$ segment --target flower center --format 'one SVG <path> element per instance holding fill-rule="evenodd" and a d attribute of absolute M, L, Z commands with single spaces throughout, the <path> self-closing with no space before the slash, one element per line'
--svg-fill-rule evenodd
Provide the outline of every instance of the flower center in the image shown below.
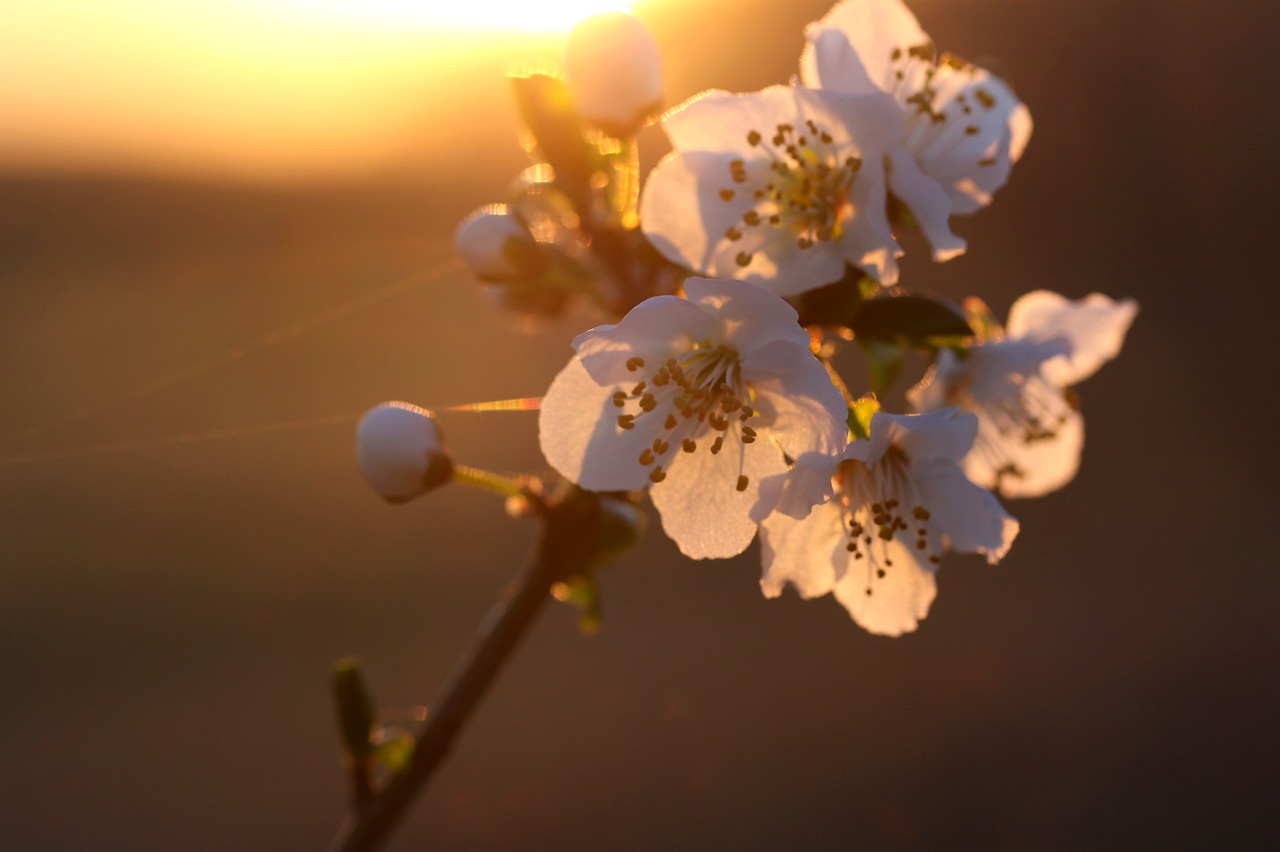
<path fill-rule="evenodd" d="M 751 390 L 742 376 L 738 352 L 727 346 L 703 340 L 679 358 L 670 357 L 655 370 L 647 372 L 644 358 L 634 357 L 627 361 L 627 369 L 641 375 L 641 380 L 631 388 L 619 387 L 612 396 L 613 405 L 625 412 L 616 416 L 619 428 L 631 430 L 641 418 L 661 418 L 662 424 L 652 444 L 640 452 L 637 462 L 650 469 L 649 478 L 654 484 L 665 479 L 671 456 L 677 452 L 694 453 L 704 449 L 715 455 L 722 451 L 726 442 L 736 440 L 746 445 L 756 442 L 757 433 L 747 422 L 759 414 L 750 406 Z M 749 483 L 748 477 L 739 473 L 736 490 L 745 491 Z"/>
<path fill-rule="evenodd" d="M 766 174 L 750 175 L 745 160 L 735 159 L 728 166 L 733 185 L 720 189 L 720 198 L 727 203 L 732 201 L 739 192 L 750 192 L 754 205 L 743 216 L 741 222 L 728 228 L 723 236 L 732 242 L 743 239 L 746 229 L 770 227 L 783 229 L 795 235 L 799 249 L 812 248 L 816 243 L 839 240 L 845 223 L 855 212 L 849 198 L 851 187 L 861 167 L 861 159 L 855 156 L 842 157 L 832 135 L 812 120 L 806 120 L 802 133 L 790 124 L 777 124 L 775 133 L 768 138 L 755 129 L 749 131 L 746 138 L 750 146 L 762 148 L 768 158 Z M 743 250 L 735 258 L 741 268 L 750 265 L 754 255 Z"/>
<path fill-rule="evenodd" d="M 884 579 L 893 565 L 889 545 L 897 538 L 903 546 L 912 545 L 935 566 L 940 562 L 941 540 L 929 524 L 931 513 L 921 502 L 909 470 L 909 459 L 898 445 L 891 445 L 881 460 L 872 466 L 853 459 L 841 461 L 834 478 L 847 541 L 846 548 L 856 561 L 866 560 L 866 595 L 873 595 L 876 582 Z"/>

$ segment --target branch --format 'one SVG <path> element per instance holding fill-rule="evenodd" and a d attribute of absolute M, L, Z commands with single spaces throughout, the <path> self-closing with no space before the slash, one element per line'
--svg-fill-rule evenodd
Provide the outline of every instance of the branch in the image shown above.
<path fill-rule="evenodd" d="M 608 524 L 602 521 L 601 497 L 574 489 L 539 506 L 543 525 L 534 561 L 508 585 L 501 600 L 495 604 L 478 630 L 472 644 L 417 733 L 409 762 L 355 812 L 342 826 L 330 847 L 331 852 L 363 852 L 380 848 L 416 797 L 445 759 L 457 737 L 509 657 L 542 608 L 554 584 L 589 569 L 600 553 L 599 531 Z"/>

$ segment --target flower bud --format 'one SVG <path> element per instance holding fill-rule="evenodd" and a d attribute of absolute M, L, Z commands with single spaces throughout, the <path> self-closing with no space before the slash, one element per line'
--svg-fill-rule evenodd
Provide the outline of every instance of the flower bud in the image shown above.
<path fill-rule="evenodd" d="M 477 209 L 461 222 L 454 234 L 455 247 L 475 276 L 488 281 L 498 281 L 510 279 L 523 273 L 521 260 L 537 250 L 533 237 L 521 220 L 510 212 L 506 205 L 494 204 Z"/>
<path fill-rule="evenodd" d="M 565 66 L 568 83 L 581 116 L 612 136 L 624 138 L 634 135 L 647 119 L 659 111 L 663 97 L 662 73 L 658 46 L 646 26 L 633 16 L 619 11 L 592 16 L 579 23 L 570 34 L 566 50 Z"/>
<path fill-rule="evenodd" d="M 365 414 L 357 425 L 356 438 L 357 462 L 361 472 L 374 491 L 391 503 L 405 502 L 448 482 L 452 475 L 452 460 L 443 448 L 439 430 L 431 414 L 425 410 L 406 402 L 387 402 L 374 407 Z"/>

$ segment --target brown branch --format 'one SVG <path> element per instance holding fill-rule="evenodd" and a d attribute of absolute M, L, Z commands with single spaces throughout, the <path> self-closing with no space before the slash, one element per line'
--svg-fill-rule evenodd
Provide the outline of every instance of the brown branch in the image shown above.
<path fill-rule="evenodd" d="M 351 815 L 340 829 L 330 847 L 333 852 L 365 852 L 377 849 L 390 835 L 415 798 L 447 756 L 455 740 L 503 666 L 546 602 L 553 584 L 585 569 L 589 564 L 600 523 L 599 498 L 574 489 L 567 494 L 539 506 L 543 525 L 534 561 L 512 581 L 479 628 L 473 642 L 415 736 L 415 745 L 408 764 Z"/>

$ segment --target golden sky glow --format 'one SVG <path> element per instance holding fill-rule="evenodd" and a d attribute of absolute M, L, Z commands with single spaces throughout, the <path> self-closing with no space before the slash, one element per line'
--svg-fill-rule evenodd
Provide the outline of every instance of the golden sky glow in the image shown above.
<path fill-rule="evenodd" d="M 632 4 L 623 0 L 488 0 L 449 2 L 438 0 L 263 0 L 261 6 L 278 7 L 283 13 L 320 22 L 336 22 L 372 26 L 404 27 L 408 26 L 447 27 L 463 29 L 554 31 L 566 30 L 583 17 L 604 11 L 625 10 Z"/>
<path fill-rule="evenodd" d="M 288 177 L 314 173 L 361 172 L 404 154 L 406 134 L 431 129 L 431 111 L 466 102 L 469 86 L 501 86 L 501 72 L 523 64 L 558 59 L 567 30 L 584 15 L 630 5 L 616 0 L 175 0 L 4 0 L 0 14 L 0 166 L 98 166 L 181 172 L 193 170 Z"/>

